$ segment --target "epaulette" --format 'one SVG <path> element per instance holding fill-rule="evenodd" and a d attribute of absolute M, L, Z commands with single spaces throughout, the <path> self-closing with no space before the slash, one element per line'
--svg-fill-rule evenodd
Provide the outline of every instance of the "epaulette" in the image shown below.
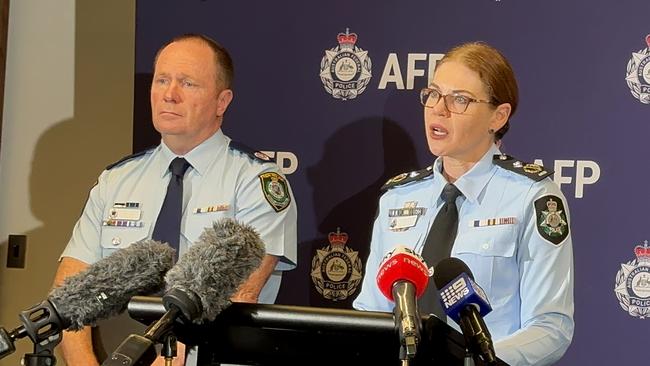
<path fill-rule="evenodd" d="M 547 170 L 542 166 L 537 164 L 524 162 L 505 154 L 495 154 L 493 157 L 493 163 L 505 169 L 527 177 L 535 181 L 539 181 L 551 175 L 554 171 Z"/>
<path fill-rule="evenodd" d="M 275 162 L 275 159 L 270 157 L 266 154 L 260 151 L 251 148 L 239 142 L 231 141 L 229 145 L 229 148 L 243 153 L 250 157 L 254 160 L 265 163 L 266 162 Z"/>
<path fill-rule="evenodd" d="M 392 188 L 423 179 L 433 174 L 433 165 L 428 167 L 420 170 L 413 171 L 406 173 L 402 173 L 391 178 L 381 187 L 381 190 L 384 191 Z"/>
<path fill-rule="evenodd" d="M 140 151 L 130 155 L 126 156 L 115 162 L 109 165 L 105 168 L 105 170 L 109 170 L 119 165 L 124 162 L 128 161 L 141 156 L 151 150 L 152 149 L 146 149 L 141 151 Z"/>

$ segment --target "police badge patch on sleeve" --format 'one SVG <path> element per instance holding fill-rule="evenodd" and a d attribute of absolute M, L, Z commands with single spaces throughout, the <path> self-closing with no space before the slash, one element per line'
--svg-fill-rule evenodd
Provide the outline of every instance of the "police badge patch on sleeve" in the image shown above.
<path fill-rule="evenodd" d="M 548 195 L 540 198 L 534 202 L 538 233 L 546 240 L 556 245 L 562 243 L 569 233 L 569 225 L 563 202 L 560 197 L 553 195 Z"/>
<path fill-rule="evenodd" d="M 291 197 L 289 193 L 287 182 L 278 174 L 274 172 L 269 172 L 258 175 L 262 186 L 262 191 L 265 198 L 274 209 L 276 212 L 280 212 L 288 207 L 291 201 Z"/>

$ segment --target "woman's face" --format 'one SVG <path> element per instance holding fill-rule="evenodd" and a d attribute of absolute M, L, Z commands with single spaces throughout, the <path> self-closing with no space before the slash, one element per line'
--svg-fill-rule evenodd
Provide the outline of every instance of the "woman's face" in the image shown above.
<path fill-rule="evenodd" d="M 489 133 L 490 129 L 498 130 L 507 120 L 510 105 L 504 119 L 501 107 L 495 108 L 492 104 L 471 102 L 463 114 L 449 112 L 445 105 L 444 98 L 441 98 L 433 108 L 424 107 L 425 131 L 429 148 L 432 154 L 441 157 L 446 157 L 465 162 L 476 162 L 484 155 L 494 141 L 494 135 Z M 479 100 L 490 100 L 487 88 L 480 79 L 478 74 L 460 62 L 452 60 L 448 60 L 436 69 L 432 83 L 429 88 L 438 90 L 441 95 L 456 94 Z"/>

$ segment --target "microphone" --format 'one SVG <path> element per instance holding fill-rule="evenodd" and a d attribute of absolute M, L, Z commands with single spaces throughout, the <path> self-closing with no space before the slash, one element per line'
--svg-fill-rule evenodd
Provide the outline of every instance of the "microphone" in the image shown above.
<path fill-rule="evenodd" d="M 219 313 L 231 304 L 230 299 L 240 286 L 260 265 L 265 254 L 265 247 L 257 232 L 251 226 L 226 218 L 214 223 L 212 227 L 206 228 L 196 243 L 181 257 L 176 265 L 165 276 L 167 290 L 163 298 L 166 313 L 148 328 L 144 335 L 131 335 L 124 340 L 113 353 L 102 365 L 109 366 L 149 365 L 156 357 L 154 344 L 170 333 L 175 320 L 180 316 L 182 320 L 200 324 L 214 320 Z"/>
<path fill-rule="evenodd" d="M 409 360 L 415 357 L 416 351 L 420 338 L 420 318 L 416 299 L 424 293 L 429 280 L 429 273 L 428 268 L 421 257 L 410 249 L 403 246 L 398 246 L 386 254 L 380 265 L 376 279 L 378 287 L 384 296 L 396 304 L 393 310 L 396 327 L 399 331 L 400 343 L 400 360 Z"/>
<path fill-rule="evenodd" d="M 165 278 L 167 285 L 167 293 L 163 298 L 166 310 L 176 306 L 184 310 L 184 303 L 174 302 L 174 296 L 167 296 L 171 294 L 184 293 L 189 296 L 200 310 L 194 315 L 191 311 L 183 311 L 184 318 L 197 324 L 201 324 L 207 321 L 213 321 L 220 312 L 231 304 L 230 299 L 242 283 L 259 267 L 266 252 L 264 244 L 255 229 L 251 226 L 226 218 L 214 223 L 212 228 L 206 228 L 199 239 L 167 274 Z"/>
<path fill-rule="evenodd" d="M 461 260 L 457 258 L 446 258 L 436 266 L 433 277 L 436 287 L 440 293 L 442 304 L 446 314 L 459 324 L 465 337 L 468 348 L 474 354 L 481 357 L 487 364 L 496 364 L 497 360 L 491 336 L 483 319 L 492 309 L 485 293 L 482 288 L 475 283 L 473 275 L 468 266 Z"/>
<path fill-rule="evenodd" d="M 132 296 L 157 292 L 163 287 L 165 273 L 172 267 L 174 251 L 168 245 L 151 240 L 144 240 L 119 250 L 89 266 L 84 271 L 69 277 L 59 286 L 53 289 L 46 300 L 20 313 L 19 317 L 22 325 L 10 332 L 0 331 L 0 359 L 13 352 L 13 341 L 27 336 L 39 347 L 53 349 L 61 340 L 61 331 L 66 330 L 78 331 L 87 325 L 94 325 L 98 320 L 105 319 L 123 312 Z"/>

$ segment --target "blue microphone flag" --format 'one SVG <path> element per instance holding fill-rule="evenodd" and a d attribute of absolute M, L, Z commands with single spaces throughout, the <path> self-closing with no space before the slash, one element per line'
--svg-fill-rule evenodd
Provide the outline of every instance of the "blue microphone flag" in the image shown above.
<path fill-rule="evenodd" d="M 446 314 L 456 322 L 460 324 L 460 313 L 462 309 L 469 305 L 474 305 L 477 309 L 482 317 L 488 314 L 492 308 L 483 289 L 479 286 L 466 273 L 462 273 L 451 281 L 440 290 L 441 303 Z"/>

